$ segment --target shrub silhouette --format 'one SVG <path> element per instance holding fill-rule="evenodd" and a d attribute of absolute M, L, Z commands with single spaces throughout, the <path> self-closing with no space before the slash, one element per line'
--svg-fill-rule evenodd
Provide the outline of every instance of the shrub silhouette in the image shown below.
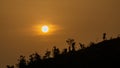
<path fill-rule="evenodd" d="M 14 65 L 10 66 L 11 65 L 7 65 L 7 68 L 14 68 Z"/>

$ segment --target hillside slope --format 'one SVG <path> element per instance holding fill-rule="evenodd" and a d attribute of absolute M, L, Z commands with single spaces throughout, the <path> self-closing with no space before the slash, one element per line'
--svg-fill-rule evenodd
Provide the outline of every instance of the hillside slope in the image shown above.
<path fill-rule="evenodd" d="M 63 67 L 71 67 L 84 68 L 88 68 L 93 67 L 97 68 L 106 67 L 118 67 L 120 63 L 120 38 L 114 38 L 116 39 L 107 40 L 100 42 L 96 44 L 91 45 L 91 46 L 84 49 L 79 50 L 74 52 L 70 52 L 65 55 L 60 55 L 60 56 L 53 59 L 52 62 L 56 63 L 54 64 L 53 65 L 54 65 Z M 50 64 L 52 65 L 51 63 Z"/>
<path fill-rule="evenodd" d="M 78 51 L 71 51 L 60 54 L 57 54 L 57 56 L 53 58 L 49 58 L 51 57 L 45 59 L 41 59 L 41 58 L 37 53 L 32 55 L 30 55 L 30 57 L 27 63 L 26 60 L 23 55 L 22 57 L 21 55 L 20 60 L 18 63 L 18 68 L 107 68 L 111 67 L 113 68 L 117 67 L 120 68 L 120 38 L 116 38 L 109 40 L 105 40 L 95 44 L 91 44 L 89 47 L 77 50 Z"/>

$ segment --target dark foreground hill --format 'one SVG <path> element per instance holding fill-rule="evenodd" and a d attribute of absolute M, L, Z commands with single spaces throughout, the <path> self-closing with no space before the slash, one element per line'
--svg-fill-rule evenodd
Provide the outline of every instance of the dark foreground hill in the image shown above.
<path fill-rule="evenodd" d="M 57 56 L 53 58 L 41 59 L 39 55 L 36 55 L 36 57 L 34 59 L 33 61 L 32 56 L 29 62 L 26 62 L 23 56 L 23 58 L 22 58 L 18 64 L 18 68 L 66 68 L 64 67 L 69 68 L 110 68 L 108 67 L 117 68 L 115 67 L 120 68 L 120 38 L 114 38 L 116 39 L 106 40 L 105 40 L 101 42 L 95 44 L 91 44 L 89 47 L 81 49 L 77 51 L 70 51 L 66 53 L 58 54 Z"/>
<path fill-rule="evenodd" d="M 82 68 L 92 68 L 92 67 L 96 68 L 115 67 L 113 68 L 118 67 L 120 67 L 120 38 L 116 38 L 116 39 L 107 40 L 100 42 L 96 44 L 92 44 L 90 47 L 83 49 L 82 49 L 78 51 L 72 52 L 67 53 L 67 54 L 62 56 L 62 55 L 54 59 L 55 64 L 52 65 L 54 65 L 59 64 L 55 67 L 59 66 L 57 67 L 61 66 L 62 67 L 66 66 L 64 67 Z"/>

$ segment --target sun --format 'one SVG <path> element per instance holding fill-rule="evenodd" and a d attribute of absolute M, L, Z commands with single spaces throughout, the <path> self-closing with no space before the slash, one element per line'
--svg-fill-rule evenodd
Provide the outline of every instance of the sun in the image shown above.
<path fill-rule="evenodd" d="M 47 25 L 43 25 L 41 28 L 41 30 L 43 33 L 47 33 L 49 31 L 49 27 Z"/>

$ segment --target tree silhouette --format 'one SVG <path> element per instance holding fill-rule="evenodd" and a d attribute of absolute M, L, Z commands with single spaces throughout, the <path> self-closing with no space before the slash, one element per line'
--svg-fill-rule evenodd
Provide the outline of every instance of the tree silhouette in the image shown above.
<path fill-rule="evenodd" d="M 34 54 L 32 54 L 29 56 L 28 66 L 30 66 L 31 67 L 33 64 L 34 63 Z M 30 65 L 31 65 L 31 66 Z"/>
<path fill-rule="evenodd" d="M 34 53 L 29 56 L 28 68 L 33 68 L 36 67 L 34 68 L 40 67 L 41 63 L 42 65 L 42 60 L 40 55 L 38 53 Z"/>
<path fill-rule="evenodd" d="M 69 51 L 75 51 L 75 43 L 74 39 L 67 39 L 66 42 L 68 43 L 69 47 Z M 72 46 L 72 50 L 71 48 Z"/>
<path fill-rule="evenodd" d="M 50 58 L 50 56 L 51 52 L 47 50 L 44 57 L 42 58 L 46 59 Z"/>
<path fill-rule="evenodd" d="M 58 48 L 57 49 L 55 45 L 53 48 L 53 55 L 54 57 L 58 57 L 60 53 L 60 50 Z"/>
<path fill-rule="evenodd" d="M 103 40 L 106 40 L 106 33 L 103 33 Z"/>
<path fill-rule="evenodd" d="M 27 66 L 26 60 L 24 55 L 23 57 L 21 54 L 18 64 L 18 68 L 26 68 Z"/>
<path fill-rule="evenodd" d="M 67 49 L 65 48 L 62 53 L 63 55 L 67 54 Z"/>
<path fill-rule="evenodd" d="M 79 44 L 81 49 L 84 49 L 85 48 L 84 44 L 80 43 Z"/>
<path fill-rule="evenodd" d="M 34 54 L 34 58 L 35 60 L 33 61 L 41 61 L 41 56 L 37 53 Z"/>

